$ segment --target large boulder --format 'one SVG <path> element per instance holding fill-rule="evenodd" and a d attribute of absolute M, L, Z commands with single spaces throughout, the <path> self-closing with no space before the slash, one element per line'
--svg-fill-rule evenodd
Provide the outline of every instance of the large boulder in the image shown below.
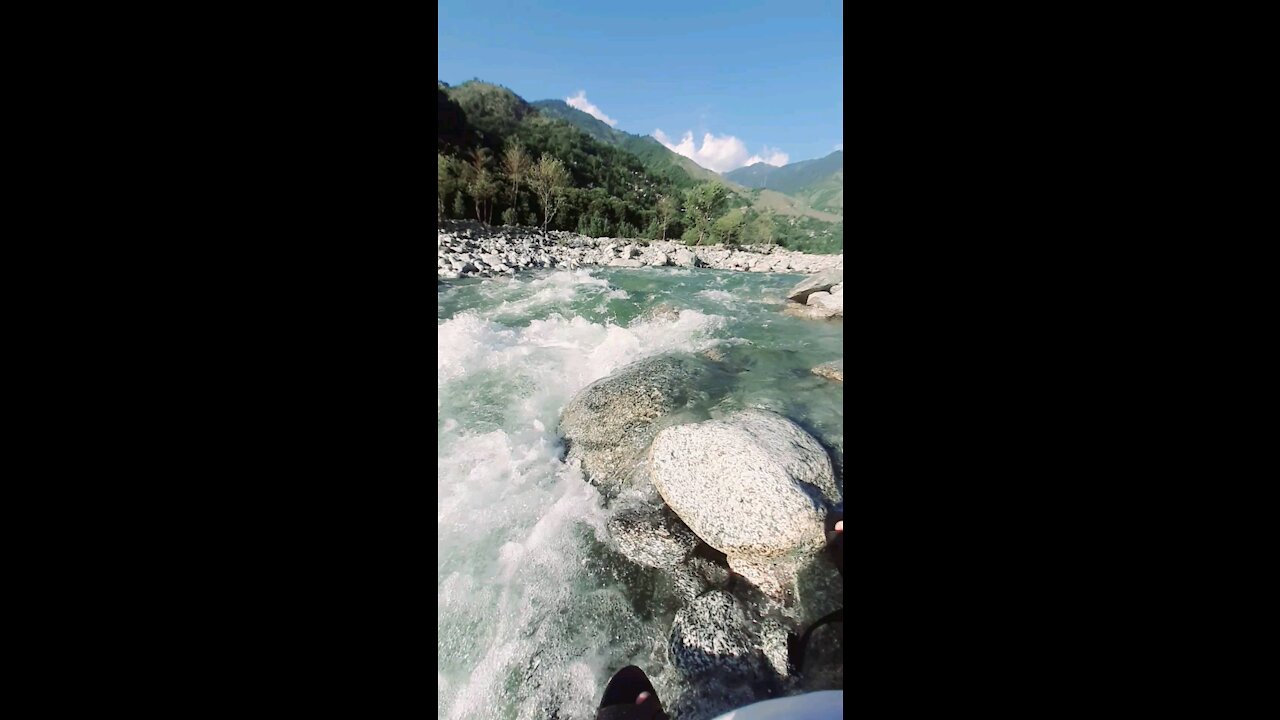
<path fill-rule="evenodd" d="M 832 293 L 823 292 L 811 294 L 806 305 L 822 307 L 832 311 L 836 314 L 843 315 L 843 291 Z"/>
<path fill-rule="evenodd" d="M 810 295 L 815 292 L 827 291 L 836 285 L 843 282 L 843 270 L 828 270 L 807 278 L 796 285 L 787 295 L 787 299 L 804 304 Z"/>
<path fill-rule="evenodd" d="M 691 392 L 703 384 L 709 364 L 689 356 L 665 355 L 641 360 L 621 368 L 613 374 L 589 385 L 574 396 L 562 411 L 559 428 L 567 448 L 567 460 L 579 462 L 587 480 L 597 486 L 609 498 L 629 487 L 644 486 L 648 481 L 644 466 L 644 453 L 666 417 L 687 404 Z"/>
<path fill-rule="evenodd" d="M 828 454 L 815 438 L 786 418 L 765 410 L 747 409 L 720 419 L 668 427 L 656 434 L 648 455 L 649 477 L 665 501 L 699 538 L 726 555 L 729 565 L 774 600 L 784 600 L 793 586 L 797 571 L 825 547 L 824 519 L 841 498 Z"/>
<path fill-rule="evenodd" d="M 673 260 L 676 265 L 684 267 L 701 267 L 706 264 L 694 253 L 686 248 L 681 248 L 674 253 Z"/>
<path fill-rule="evenodd" d="M 810 294 L 804 304 L 811 306 L 825 306 L 824 299 L 831 297 L 831 292 L 819 291 Z"/>

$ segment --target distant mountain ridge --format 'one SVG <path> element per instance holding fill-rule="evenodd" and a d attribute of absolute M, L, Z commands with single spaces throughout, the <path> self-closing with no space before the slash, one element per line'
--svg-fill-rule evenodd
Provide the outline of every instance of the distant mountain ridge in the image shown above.
<path fill-rule="evenodd" d="M 839 150 L 819 159 L 801 161 L 780 167 L 759 163 L 734 170 L 725 175 L 726 179 L 748 188 L 765 188 L 789 195 L 801 200 L 814 209 L 843 214 L 843 151 Z"/>

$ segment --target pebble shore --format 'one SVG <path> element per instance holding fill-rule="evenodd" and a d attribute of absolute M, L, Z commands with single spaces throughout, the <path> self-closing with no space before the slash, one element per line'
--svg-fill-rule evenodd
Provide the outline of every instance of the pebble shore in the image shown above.
<path fill-rule="evenodd" d="M 843 268 L 843 255 L 811 255 L 776 246 L 739 246 L 730 248 L 721 245 L 687 246 L 677 241 L 649 241 L 638 239 L 594 238 L 565 231 L 551 231 L 545 236 L 537 229 L 507 226 L 488 226 L 468 221 L 442 221 L 438 227 L 438 278 L 493 277 L 530 269 L 571 269 L 590 266 L 633 267 L 660 266 L 704 267 L 723 270 L 758 272 L 814 273 Z"/>

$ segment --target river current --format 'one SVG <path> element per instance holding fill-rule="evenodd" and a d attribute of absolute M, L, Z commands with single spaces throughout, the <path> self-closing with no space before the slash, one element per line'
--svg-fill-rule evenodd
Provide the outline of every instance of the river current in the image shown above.
<path fill-rule="evenodd" d="M 438 286 L 437 457 L 438 517 L 438 718 L 455 720 L 489 718 L 592 718 L 607 679 L 620 667 L 633 663 L 647 670 L 665 704 L 685 690 L 666 657 L 665 644 L 679 600 L 658 571 L 636 566 L 610 549 L 605 503 L 576 467 L 565 465 L 557 427 L 560 411 L 581 388 L 638 359 L 668 352 L 707 353 L 730 371 L 716 376 L 723 386 L 697 388 L 688 410 L 692 418 L 716 417 L 746 406 L 769 408 L 797 421 L 843 458 L 843 385 L 812 375 L 813 366 L 843 357 L 843 321 L 811 321 L 781 314 L 786 292 L 804 276 L 666 267 L 533 272 L 512 278 L 447 280 Z"/>

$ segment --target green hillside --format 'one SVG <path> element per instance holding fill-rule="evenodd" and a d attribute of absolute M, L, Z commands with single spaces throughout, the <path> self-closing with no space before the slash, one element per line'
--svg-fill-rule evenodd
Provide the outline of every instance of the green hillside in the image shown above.
<path fill-rule="evenodd" d="M 792 163 L 782 167 L 777 167 L 759 163 L 726 173 L 726 178 L 744 187 L 773 190 L 796 198 L 806 207 L 835 214 L 843 215 L 843 151 L 836 151 L 823 158 Z"/>
<path fill-rule="evenodd" d="M 826 178 L 811 185 L 802 187 L 790 193 L 791 196 L 801 200 L 814 209 L 823 210 L 843 216 L 843 168 Z"/>
<path fill-rule="evenodd" d="M 839 174 L 838 187 L 832 187 L 830 177 L 821 178 L 811 187 L 800 187 L 794 180 L 806 180 L 828 171 L 832 165 L 828 158 L 789 165 L 793 170 L 784 173 L 786 190 L 764 182 L 763 177 L 771 171 L 786 170 L 761 163 L 721 175 L 700 166 L 688 158 L 672 151 L 652 137 L 636 135 L 617 130 L 587 113 L 570 106 L 562 100 L 540 100 L 530 104 L 542 113 L 568 122 L 597 140 L 625 149 L 639 157 L 651 173 L 667 176 L 676 168 L 695 180 L 722 184 L 737 194 L 752 198 L 751 207 L 759 212 L 770 211 L 791 216 L 805 216 L 825 222 L 839 222 L 842 218 L 843 207 L 842 186 L 842 170 L 836 170 Z M 773 193 L 746 192 L 750 187 L 778 191 Z M 834 153 L 838 158 L 833 166 L 842 169 L 842 153 Z M 755 181 L 745 182 L 738 179 L 740 174 Z M 792 198 L 780 198 L 777 193 L 786 193 Z"/>
<path fill-rule="evenodd" d="M 661 238 L 659 197 L 674 199 L 675 211 L 665 237 L 708 242 L 773 242 L 816 252 L 841 252 L 844 228 L 838 216 L 811 211 L 804 204 L 769 191 L 747 190 L 671 151 L 652 138 L 623 133 L 559 101 L 526 102 L 507 88 L 475 80 L 452 87 L 438 80 L 438 216 L 537 226 L 542 210 L 531 191 L 512 192 L 528 185 L 512 183 L 503 164 L 503 154 L 518 144 L 533 161 L 544 155 L 560 159 L 568 173 L 569 187 L 550 227 L 596 236 Z M 695 204 L 709 208 L 705 213 L 692 212 Z M 476 152 L 488 157 L 477 162 Z M 708 196 L 721 198 L 708 204 Z"/>
<path fill-rule="evenodd" d="M 566 121 L 596 139 L 627 150 L 643 160 L 651 170 L 661 173 L 670 168 L 677 168 L 693 180 L 705 182 L 721 182 L 735 190 L 742 189 L 733 183 L 725 181 L 719 174 L 698 165 L 690 159 L 672 151 L 652 137 L 636 135 L 617 130 L 587 113 L 570 106 L 562 100 L 540 100 L 531 104 L 544 114 Z"/>
<path fill-rule="evenodd" d="M 745 187 L 754 188 L 767 188 L 789 194 L 797 190 L 817 183 L 837 172 L 843 172 L 843 151 L 835 151 L 827 156 L 817 159 L 795 162 L 782 167 L 777 167 L 761 163 L 734 170 L 725 174 L 726 178 Z"/>

